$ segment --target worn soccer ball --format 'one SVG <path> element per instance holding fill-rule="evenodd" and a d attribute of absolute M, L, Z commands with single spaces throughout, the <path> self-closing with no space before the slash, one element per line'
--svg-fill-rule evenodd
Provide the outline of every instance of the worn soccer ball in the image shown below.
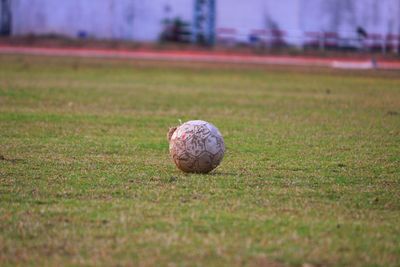
<path fill-rule="evenodd" d="M 208 173 L 217 167 L 222 161 L 225 151 L 225 147 L 223 137 L 217 128 L 213 125 L 205 121 L 197 120 L 189 121 L 175 128 L 171 128 L 168 134 L 170 154 L 174 162 L 179 169 L 185 172 L 192 173 Z"/>

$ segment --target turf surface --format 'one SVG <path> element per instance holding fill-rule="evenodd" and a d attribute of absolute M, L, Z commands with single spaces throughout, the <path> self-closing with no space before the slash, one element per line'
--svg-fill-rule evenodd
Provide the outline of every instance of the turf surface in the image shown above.
<path fill-rule="evenodd" d="M 363 71 L 357 72 L 278 67 L 235 66 L 160 62 L 142 62 L 64 58 L 48 58 L 2 55 L 0 59 L 0 266 L 25 265 L 190 266 L 399 266 L 400 255 L 400 72 Z M 214 123 L 224 135 L 227 151 L 222 165 L 210 175 L 186 175 L 176 169 L 169 158 L 166 137 L 168 127 L 177 124 L 178 120 L 201 119 Z"/>

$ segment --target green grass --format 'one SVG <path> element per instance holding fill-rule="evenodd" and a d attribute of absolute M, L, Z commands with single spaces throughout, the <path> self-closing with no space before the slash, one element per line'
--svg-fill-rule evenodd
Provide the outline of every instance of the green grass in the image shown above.
<path fill-rule="evenodd" d="M 316 266 L 399 266 L 400 255 L 400 73 L 380 71 L 341 71 L 300 68 L 212 65 L 201 64 L 12 56 L 0 57 L 0 154 L 5 158 L 0 161 L 0 266 L 24 265 L 183 266 L 299 266 L 306 264 Z M 201 119 L 214 123 L 224 135 L 227 151 L 222 165 L 210 175 L 188 175 L 177 170 L 169 158 L 166 136 L 169 127 L 177 124 L 178 120 Z"/>

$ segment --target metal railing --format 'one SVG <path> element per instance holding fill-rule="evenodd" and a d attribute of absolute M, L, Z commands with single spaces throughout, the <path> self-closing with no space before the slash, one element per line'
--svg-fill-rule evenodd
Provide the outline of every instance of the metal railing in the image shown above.
<path fill-rule="evenodd" d="M 381 52 L 382 54 L 391 53 L 395 53 L 400 54 L 400 35 L 388 34 L 369 33 L 365 36 L 360 36 L 355 33 L 341 33 L 320 31 L 310 32 L 312 31 L 302 32 L 290 32 L 274 29 L 255 29 L 250 31 L 246 34 L 241 33 L 237 30 L 233 28 L 217 28 L 216 35 L 217 44 L 232 46 L 239 44 L 268 48 L 281 47 L 298 47 L 302 49 L 313 48 L 321 51 L 330 50 L 355 50 Z"/>

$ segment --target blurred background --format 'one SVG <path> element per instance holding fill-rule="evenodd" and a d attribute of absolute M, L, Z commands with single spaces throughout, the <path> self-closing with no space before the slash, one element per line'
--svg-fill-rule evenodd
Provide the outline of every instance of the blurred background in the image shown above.
<path fill-rule="evenodd" d="M 228 47 L 247 46 L 261 49 L 282 48 L 329 50 L 373 51 L 381 53 L 400 53 L 400 0 L 394 0 L 234 0 L 149 0 L 145 1 L 131 0 L 0 0 L 0 31 L 2 36 L 58 36 L 79 39 L 94 39 L 119 40 L 152 43 L 160 42 L 191 43 L 207 46 L 224 46 Z"/>

